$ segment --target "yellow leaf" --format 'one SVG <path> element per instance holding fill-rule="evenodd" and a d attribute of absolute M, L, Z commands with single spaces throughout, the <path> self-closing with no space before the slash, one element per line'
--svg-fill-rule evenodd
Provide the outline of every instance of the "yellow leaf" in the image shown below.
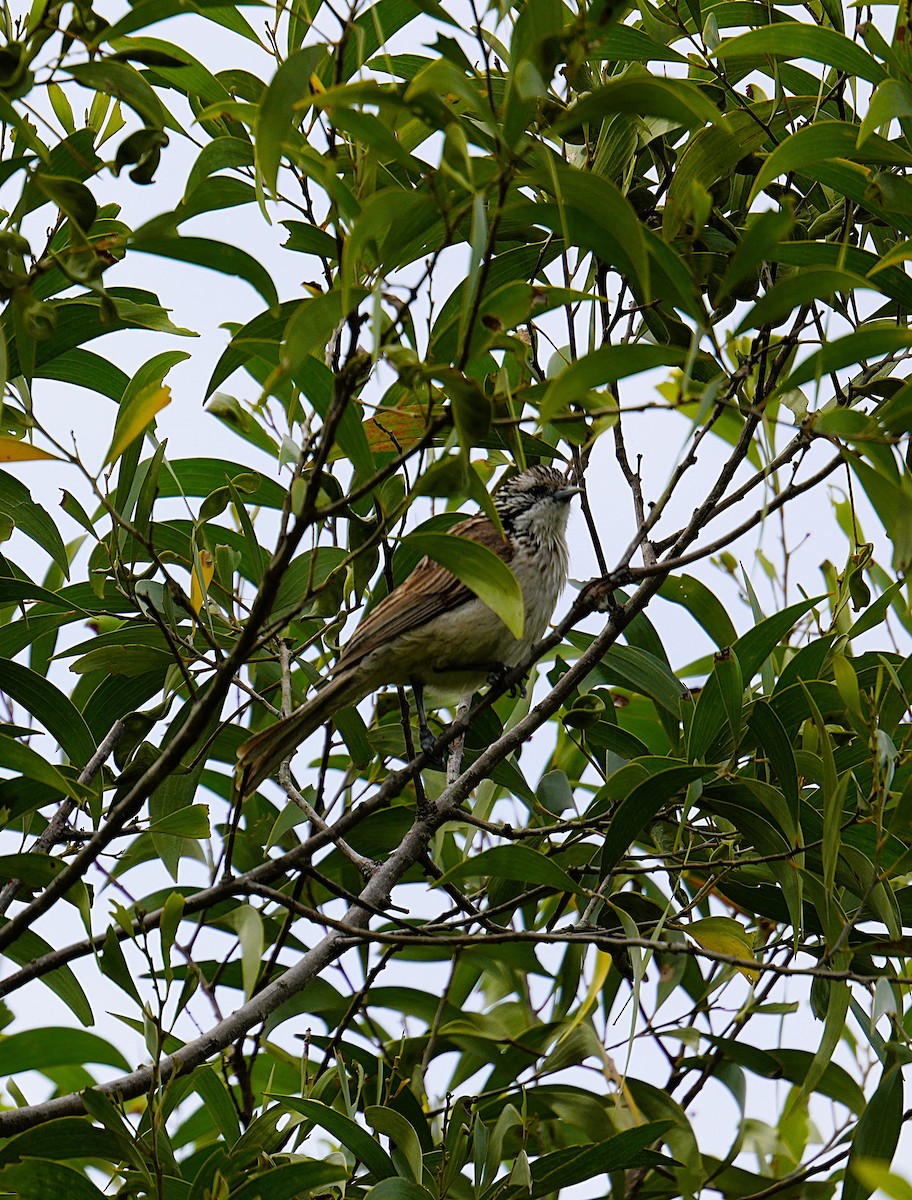
<path fill-rule="evenodd" d="M 28 442 L 13 438 L 5 437 L 0 437 L 0 462 L 10 462 L 36 460 L 57 460 L 57 456 L 41 449 Z"/>
<path fill-rule="evenodd" d="M 197 556 L 198 562 L 194 564 L 191 582 L 191 591 L 190 596 L 191 604 L 195 612 L 199 614 L 203 601 L 213 577 L 214 571 L 213 555 L 209 552 L 202 549 Z"/>
<path fill-rule="evenodd" d="M 751 983 L 755 983 L 759 976 L 759 962 L 753 957 L 751 940 L 746 930 L 733 918 L 721 916 L 713 916 L 694 921 L 685 927 L 686 934 L 705 949 L 741 960 L 756 963 L 756 970 L 744 965 L 736 967 Z"/>
<path fill-rule="evenodd" d="M 114 462 L 136 438 L 140 436 L 157 413 L 171 402 L 171 389 L 158 381 L 141 389 L 120 412 L 116 421 L 111 447 L 106 456 L 104 466 Z"/>

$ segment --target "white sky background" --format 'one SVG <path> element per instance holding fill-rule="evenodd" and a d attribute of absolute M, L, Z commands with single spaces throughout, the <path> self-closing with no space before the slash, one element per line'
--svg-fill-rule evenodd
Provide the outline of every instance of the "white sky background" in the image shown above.
<path fill-rule="evenodd" d="M 91 347 L 131 371 L 154 354 L 171 347 L 191 351 L 192 358 L 171 371 L 172 404 L 158 417 L 158 436 L 169 438 L 169 457 L 225 457 L 275 475 L 274 464 L 204 411 L 203 398 L 210 374 L 228 339 L 221 322 L 245 322 L 264 308 L 261 298 L 244 282 L 152 256 L 133 255 L 106 275 L 106 283 L 147 287 L 156 292 L 176 323 L 200 332 L 194 341 L 147 333 L 120 333 Z M 283 300 L 302 294 L 301 281 L 313 277 L 313 260 L 278 250 L 286 235 L 281 225 L 267 226 L 250 207 L 203 215 L 182 226 L 182 232 L 234 242 L 268 265 Z M 786 510 L 787 544 L 794 549 L 789 602 L 799 598 L 799 585 L 812 595 L 825 590 L 818 566 L 827 557 L 841 569 L 850 547 L 836 523 L 825 486 Z M 40 418 L 55 430 L 72 429 L 87 463 L 99 465 L 109 442 L 115 413 L 112 403 L 93 393 L 36 380 L 33 395 Z M 196 152 L 174 136 L 151 188 L 103 174 L 90 185 L 100 203 L 116 198 L 123 206 L 123 217 L 131 227 L 177 203 Z M 588 477 L 591 501 L 610 565 L 629 542 L 635 526 L 630 498 L 614 459 L 611 433 L 599 441 Z M 658 496 L 685 445 L 689 423 L 668 413 L 632 415 L 624 423 L 630 461 L 641 452 L 646 500 Z M 268 81 L 273 62 L 249 43 L 195 17 L 182 17 L 151 28 L 149 34 L 183 45 L 214 71 L 242 63 Z M 75 470 L 51 463 L 15 465 L 14 472 L 52 513 L 66 539 L 82 532 L 56 505 L 59 487 L 69 488 L 93 511 Z M 658 626 L 673 666 L 679 668 L 713 648 L 694 622 L 679 607 L 656 600 L 647 614 Z M 92 1000 L 102 1035 L 114 1039 L 137 1063 L 146 1057 L 141 1040 L 102 1015 L 129 1010 L 121 995 L 91 965 L 75 967 Z M 739 1115 L 726 1089 L 712 1084 L 692 1111 L 701 1141 L 712 1151 L 724 1155 Z M 778 516 L 731 548 L 741 561 L 767 611 L 782 603 L 754 556 L 759 545 L 777 563 Z M 73 1018 L 41 984 L 28 988 L 28 1010 L 21 993 L 12 999 L 17 1018 L 7 1032 L 43 1024 L 70 1024 Z M 711 438 L 702 450 L 700 464 L 684 479 L 674 510 L 681 525 L 705 491 L 707 479 L 726 451 L 725 445 Z M 739 631 L 753 623 L 735 584 L 707 562 L 688 568 L 721 594 Z M 570 528 L 573 578 L 584 580 L 597 573 L 594 555 L 577 505 Z M 785 1023 L 784 1045 L 815 1045 L 821 1029 L 803 1012 Z M 664 1064 L 645 1042 L 635 1049 L 630 1073 L 659 1083 L 664 1076 Z M 876 542 L 878 560 L 888 565 L 890 549 L 879 524 L 856 487 L 864 536 Z M 83 936 L 76 916 L 65 930 L 55 912 L 54 925 L 45 920 L 38 928 L 55 945 Z M 748 1039 L 769 1046 L 780 1042 L 779 1019 L 757 1018 Z M 660 376 L 643 376 L 621 383 L 622 400 L 644 400 Z M 750 1077 L 749 1103 L 756 1116 L 768 1117 L 770 1092 Z M 255 399 L 256 385 L 244 373 L 227 380 L 222 389 L 242 399 Z M 36 562 L 32 546 L 16 537 L 7 548 L 12 558 L 30 567 Z M 630 1006 L 617 1024 L 615 1062 L 623 1070 Z M 297 1019 L 281 1029 L 279 1039 L 291 1048 L 307 1023 Z M 543 729 L 540 749 L 527 748 L 523 765 L 543 761 L 551 742 Z M 392 40 L 393 50 L 420 49 L 413 29 Z M 66 89 L 77 112 L 91 101 L 91 93 L 75 86 Z M 468 260 L 468 249 L 452 253 L 453 287 Z M 24 1081 L 28 1098 L 34 1102 L 46 1093 L 45 1080 Z M 187 115 L 176 93 L 167 93 L 164 100 L 181 120 Z M 270 10 L 245 9 L 248 19 L 257 29 Z M 747 989 L 738 981 L 730 988 L 734 1010 Z M 431 986 L 431 973 L 415 971 L 414 986 Z M 599 1089 L 602 1077 L 586 1074 L 581 1085 Z M 804 993 L 794 982 L 783 990 L 792 999 Z M 103 150 L 112 157 L 123 132 Z M 222 802 L 207 796 L 215 816 Z M 730 524 L 737 524 L 745 512 L 735 509 Z M 96 926 L 103 929 L 104 895 Z M 844 488 L 845 475 L 836 475 L 833 484 Z M 722 524 L 708 535 L 714 540 L 726 527 Z M 542 962 L 553 962 L 552 952 L 541 952 Z M 571 598 L 569 591 L 558 610 L 559 617 Z M 114 20 L 118 10 L 110 5 L 105 14 Z M 193 1028 L 178 1029 L 187 1038 L 194 1036 Z M 298 214 L 276 211 L 275 218 Z"/>

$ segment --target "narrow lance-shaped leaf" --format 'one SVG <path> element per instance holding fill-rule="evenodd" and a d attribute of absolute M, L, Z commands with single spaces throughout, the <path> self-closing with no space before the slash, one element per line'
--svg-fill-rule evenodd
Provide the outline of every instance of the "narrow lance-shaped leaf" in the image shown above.
<path fill-rule="evenodd" d="M 666 347 L 643 344 L 632 345 L 605 346 L 584 355 L 566 367 L 556 379 L 550 383 L 540 406 L 541 422 L 549 422 L 574 401 L 580 399 L 592 388 L 635 375 L 659 366 L 681 366 L 686 360 L 688 352 L 678 347 Z"/>
<path fill-rule="evenodd" d="M 882 139 L 869 139 L 863 151 L 857 149 L 858 127 L 848 122 L 827 121 L 803 127 L 782 141 L 767 158 L 754 179 L 749 204 L 776 178 L 807 167 L 811 163 L 833 159 L 864 160 L 872 156 L 877 160 L 890 162 L 898 159 L 902 165 L 908 165 L 912 156 Z"/>
<path fill-rule="evenodd" d="M 511 879 L 533 885 L 539 885 L 575 894 L 580 890 L 569 875 L 558 864 L 528 847 L 515 845 L 494 847 L 478 854 L 452 868 L 438 880 L 436 886 L 458 883 L 467 878 L 486 876 Z"/>
<path fill-rule="evenodd" d="M 119 412 L 111 444 L 104 461 L 105 465 L 116 461 L 133 441 L 145 431 L 157 413 L 171 402 L 171 388 L 160 384 L 152 383 L 138 392 Z"/>
<path fill-rule="evenodd" d="M 311 95 L 311 76 L 325 54 L 321 46 L 309 46 L 292 55 L 282 63 L 268 87 L 258 107 L 255 142 L 258 186 L 261 204 L 265 208 L 265 199 L 272 196 L 275 190 L 283 146 L 300 117 L 296 111 L 296 105 Z"/>
<path fill-rule="evenodd" d="M 24 440 L 0 436 L 0 462 L 13 462 L 51 460 L 57 460 L 58 456 Z"/>
<path fill-rule="evenodd" d="M 769 324 L 776 325 L 793 313 L 797 306 L 828 300 L 836 293 L 851 294 L 857 290 L 880 291 L 878 284 L 868 278 L 840 269 L 825 267 L 807 270 L 773 285 L 757 302 L 741 321 L 736 332 L 740 333 Z"/>
<path fill-rule="evenodd" d="M 744 57 L 753 57 L 764 54 L 781 58 L 802 58 L 832 66 L 876 84 L 885 78 L 886 73 L 881 65 L 861 47 L 843 34 L 817 25 L 811 26 L 796 22 L 756 29 L 723 43 L 716 51 L 716 57 L 724 61 Z"/>
<path fill-rule="evenodd" d="M 892 325 L 871 323 L 843 337 L 834 339 L 807 357 L 785 380 L 779 390 L 785 392 L 848 366 L 858 364 L 866 360 L 895 352 L 912 345 L 912 331 Z"/>
<path fill-rule="evenodd" d="M 244 280 L 259 293 L 269 305 L 278 303 L 278 295 L 271 276 L 262 263 L 241 247 L 212 239 L 196 237 L 181 237 L 146 229 L 139 229 L 132 240 L 132 249 L 207 268 L 225 275 L 235 276 Z"/>
<path fill-rule="evenodd" d="M 478 543 L 455 535 L 431 533 L 416 533 L 408 536 L 407 543 L 434 560 L 453 574 L 502 620 L 516 639 L 523 637 L 525 614 L 522 592 L 515 576 L 506 563 L 493 551 Z"/>
<path fill-rule="evenodd" d="M 36 543 L 50 556 L 65 578 L 69 578 L 69 557 L 59 530 L 47 511 L 33 499 L 31 493 L 22 481 L 6 471 L 0 470 L 0 517 L 5 517 L 27 537 Z"/>

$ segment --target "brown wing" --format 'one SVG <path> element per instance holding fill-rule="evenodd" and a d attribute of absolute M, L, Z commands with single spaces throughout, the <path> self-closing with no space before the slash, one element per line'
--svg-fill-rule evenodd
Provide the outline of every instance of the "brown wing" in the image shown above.
<path fill-rule="evenodd" d="M 390 641 L 406 631 L 420 627 L 436 617 L 474 599 L 474 594 L 452 574 L 433 560 L 424 557 L 405 580 L 373 608 L 361 623 L 343 650 L 338 666 L 349 666 L 382 644 Z M 503 538 L 487 517 L 478 515 L 456 525 L 450 532 L 486 546 L 508 563 L 512 557 L 512 545 Z"/>

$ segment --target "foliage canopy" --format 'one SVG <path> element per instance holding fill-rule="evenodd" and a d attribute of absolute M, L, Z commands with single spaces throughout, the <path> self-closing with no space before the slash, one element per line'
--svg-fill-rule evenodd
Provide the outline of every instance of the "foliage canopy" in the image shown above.
<path fill-rule="evenodd" d="M 0 731 L 3 1072 L 13 1104 L 0 1112 L 0 1193 L 198 1199 L 343 1195 L 398 1200 L 604 1194 L 651 1197 L 867 1197 L 877 1185 L 906 1200 L 909 1187 L 890 1174 L 904 1115 L 912 811 L 910 607 L 912 340 L 912 54 L 905 6 L 895 32 L 862 7 L 689 0 L 446 6 L 434 0 L 222 4 L 141 0 L 121 12 L 36 0 L 27 16 L 5 9 L 0 68 L 2 423 L 0 430 L 0 683 L 10 718 Z M 466 503 L 485 505 L 502 469 L 542 461 L 571 464 L 589 488 L 583 511 L 595 566 L 538 650 L 525 697 L 516 670 L 439 731 L 449 773 L 415 750 L 405 697 L 346 712 L 280 776 L 240 803 L 232 782 L 238 744 L 302 699 L 331 663 L 353 615 L 403 578 L 430 546 L 506 604 L 505 582 L 446 536 Z M 157 430 L 176 404 L 167 378 L 189 357 L 167 295 L 143 287 L 154 257 L 199 268 L 228 342 L 213 362 L 191 358 L 208 410 L 166 441 Z M 795 590 L 788 543 L 771 548 L 778 519 L 798 506 L 821 521 L 829 479 L 846 488 L 831 510 L 849 549 L 815 596 Z M 105 432 L 69 434 L 51 400 L 84 389 L 113 403 Z M 777 602 L 765 609 L 734 556 L 760 531 Z M 225 312 L 213 272 L 243 281 L 259 297 L 256 316 Z M 128 373 L 115 360 L 127 331 L 153 332 L 158 352 Z M 854 504 L 863 494 L 887 533 L 893 560 L 877 561 Z M 231 451 L 200 454 L 201 429 L 218 428 Z M 42 480 L 66 475 L 61 514 Z M 620 526 L 628 547 L 612 561 L 604 547 Z M 745 621 L 728 611 L 735 584 L 745 591 Z M 42 1019 L 49 994 L 70 1025 Z M 690 632 L 669 640 L 672 604 Z M 262 251 L 280 221 L 285 247 Z"/>

